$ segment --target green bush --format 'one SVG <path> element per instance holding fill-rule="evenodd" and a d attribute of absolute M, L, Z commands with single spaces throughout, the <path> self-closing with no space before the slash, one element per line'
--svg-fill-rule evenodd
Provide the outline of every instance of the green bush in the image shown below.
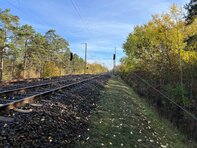
<path fill-rule="evenodd" d="M 167 95 L 177 103 L 181 105 L 184 105 L 186 107 L 190 105 L 190 101 L 188 97 L 188 92 L 184 87 L 182 88 L 180 84 L 178 84 L 174 86 L 169 84 L 170 85 L 166 85 L 164 88 L 164 89 L 167 93 Z"/>
<path fill-rule="evenodd" d="M 50 77 L 59 76 L 60 74 L 60 69 L 56 66 L 54 62 L 48 62 L 44 64 L 43 70 L 42 77 Z"/>

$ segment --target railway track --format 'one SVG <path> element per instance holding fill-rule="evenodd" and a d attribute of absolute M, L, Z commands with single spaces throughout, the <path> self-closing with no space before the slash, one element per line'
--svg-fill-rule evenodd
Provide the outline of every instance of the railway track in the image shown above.
<path fill-rule="evenodd" d="M 31 86 L 41 84 L 52 82 L 52 81 L 63 80 L 70 78 L 72 79 L 82 76 L 80 75 L 66 75 L 64 76 L 59 77 L 45 78 L 34 78 L 19 80 L 10 81 L 6 82 L 1 82 L 0 85 L 0 92 L 5 91 L 3 90 L 8 90 L 17 88 L 21 88 L 27 86 Z M 83 75 L 84 77 L 88 77 L 88 75 Z"/>
<path fill-rule="evenodd" d="M 26 86 L 22 85 L 21 87 L 17 88 L 13 87 L 7 90 L 4 90 L 0 91 L 0 112 L 13 109 L 17 110 L 17 108 L 23 106 L 24 104 L 31 103 L 36 99 L 40 97 L 54 92 L 59 90 L 71 87 L 90 81 L 99 77 L 101 76 L 99 75 L 93 76 L 87 75 L 83 75 L 85 76 L 68 76 L 63 78 L 57 79 L 59 80 L 43 81 L 42 83 L 38 84 L 37 83 L 32 85 L 33 84 Z M 25 110 L 19 110 L 17 111 L 25 112 Z M 37 106 L 40 106 L 38 103 Z M 35 106 L 37 105 L 35 104 L 34 104 Z"/>
<path fill-rule="evenodd" d="M 35 82 L 39 81 L 48 80 L 57 79 L 69 76 L 74 76 L 72 75 L 63 75 L 65 76 L 60 76 L 48 77 L 34 78 L 19 79 L 15 79 L 7 81 L 0 81 L 0 86 L 11 85 L 13 85 L 19 83 Z M 77 76 L 76 74 L 75 76 Z"/>
<path fill-rule="evenodd" d="M 8 108 L 8 110 L 0 111 L 0 147 L 65 147 L 73 147 L 73 144 L 80 139 L 87 138 L 85 133 L 88 129 L 90 122 L 91 112 L 98 107 L 97 103 L 99 100 L 99 96 L 107 81 L 110 75 L 96 75 L 94 76 L 89 76 L 83 77 L 79 80 L 74 80 L 71 82 L 59 84 L 53 87 L 54 91 L 50 88 L 51 92 L 47 95 L 43 95 L 35 97 L 32 102 L 21 104 L 17 107 L 15 105 L 13 109 Z M 44 93 L 45 88 L 40 87 L 38 88 L 29 89 L 24 92 L 19 91 L 5 94 L 8 97 L 4 99 L 7 100 L 10 98 L 18 96 L 24 98 L 25 96 L 19 96 L 21 95 L 27 95 L 39 90 L 40 90 L 40 93 Z M 49 89 L 49 86 L 46 87 Z M 4 97 L 0 97 L 2 99 Z"/>
<path fill-rule="evenodd" d="M 8 86 L 14 85 L 21 84 L 25 83 L 24 84 L 28 83 L 32 83 L 41 81 L 45 81 L 49 80 L 58 79 L 61 77 L 59 76 L 54 76 L 56 77 L 42 78 L 35 78 L 21 79 L 16 79 L 8 81 L 1 81 L 0 84 L 1 87 L 4 87 L 10 85 Z M 66 76 L 61 76 L 62 78 L 67 76 L 69 75 L 64 75 Z"/>

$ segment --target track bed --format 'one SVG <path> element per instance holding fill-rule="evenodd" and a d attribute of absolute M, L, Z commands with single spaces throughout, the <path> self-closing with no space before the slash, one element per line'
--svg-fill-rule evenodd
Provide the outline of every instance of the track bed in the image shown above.
<path fill-rule="evenodd" d="M 96 103 L 101 90 L 103 89 L 106 82 L 109 76 L 108 75 L 104 75 L 89 81 L 75 85 L 75 86 L 60 90 L 42 97 L 33 102 L 33 103 L 38 105 L 28 104 L 20 108 L 16 108 L 20 110 L 18 111 L 12 110 L 1 112 L 1 116 L 10 118 L 12 122 L 0 122 L 0 147 L 56 147 L 73 146 L 79 139 L 83 138 L 84 132 L 88 130 L 90 114 L 91 111 L 96 107 Z M 28 112 L 22 112 L 23 110 Z"/>

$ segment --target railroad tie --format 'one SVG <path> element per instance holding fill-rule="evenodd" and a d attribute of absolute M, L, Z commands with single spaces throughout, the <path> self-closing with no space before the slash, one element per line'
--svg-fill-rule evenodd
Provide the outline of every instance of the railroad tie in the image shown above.
<path fill-rule="evenodd" d="M 44 105 L 40 104 L 32 103 L 30 104 L 28 104 L 34 107 L 42 107 Z"/>
<path fill-rule="evenodd" d="M 12 110 L 22 113 L 28 113 L 32 112 L 32 109 L 28 110 L 20 109 L 16 108 Z"/>

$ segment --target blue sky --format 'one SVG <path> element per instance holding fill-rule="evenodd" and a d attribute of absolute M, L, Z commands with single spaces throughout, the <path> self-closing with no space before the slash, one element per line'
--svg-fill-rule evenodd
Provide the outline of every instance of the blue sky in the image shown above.
<path fill-rule="evenodd" d="M 158 13 L 166 12 L 171 5 L 175 3 L 181 6 L 185 5 L 190 0 L 0 0 L 0 9 L 11 8 L 11 13 L 20 17 L 20 24 L 29 24 L 33 26 L 37 32 L 44 34 L 47 30 L 51 29 L 55 29 L 59 35 L 66 39 L 69 43 L 72 51 L 82 57 L 84 57 L 84 47 L 81 43 L 88 42 L 88 62 L 97 62 L 103 64 L 109 68 L 112 68 L 113 63 L 112 60 L 112 55 L 116 46 L 117 50 L 117 63 L 124 55 L 122 45 L 126 39 L 129 33 L 132 32 L 134 26 L 146 23 L 150 20 L 152 15 Z"/>

